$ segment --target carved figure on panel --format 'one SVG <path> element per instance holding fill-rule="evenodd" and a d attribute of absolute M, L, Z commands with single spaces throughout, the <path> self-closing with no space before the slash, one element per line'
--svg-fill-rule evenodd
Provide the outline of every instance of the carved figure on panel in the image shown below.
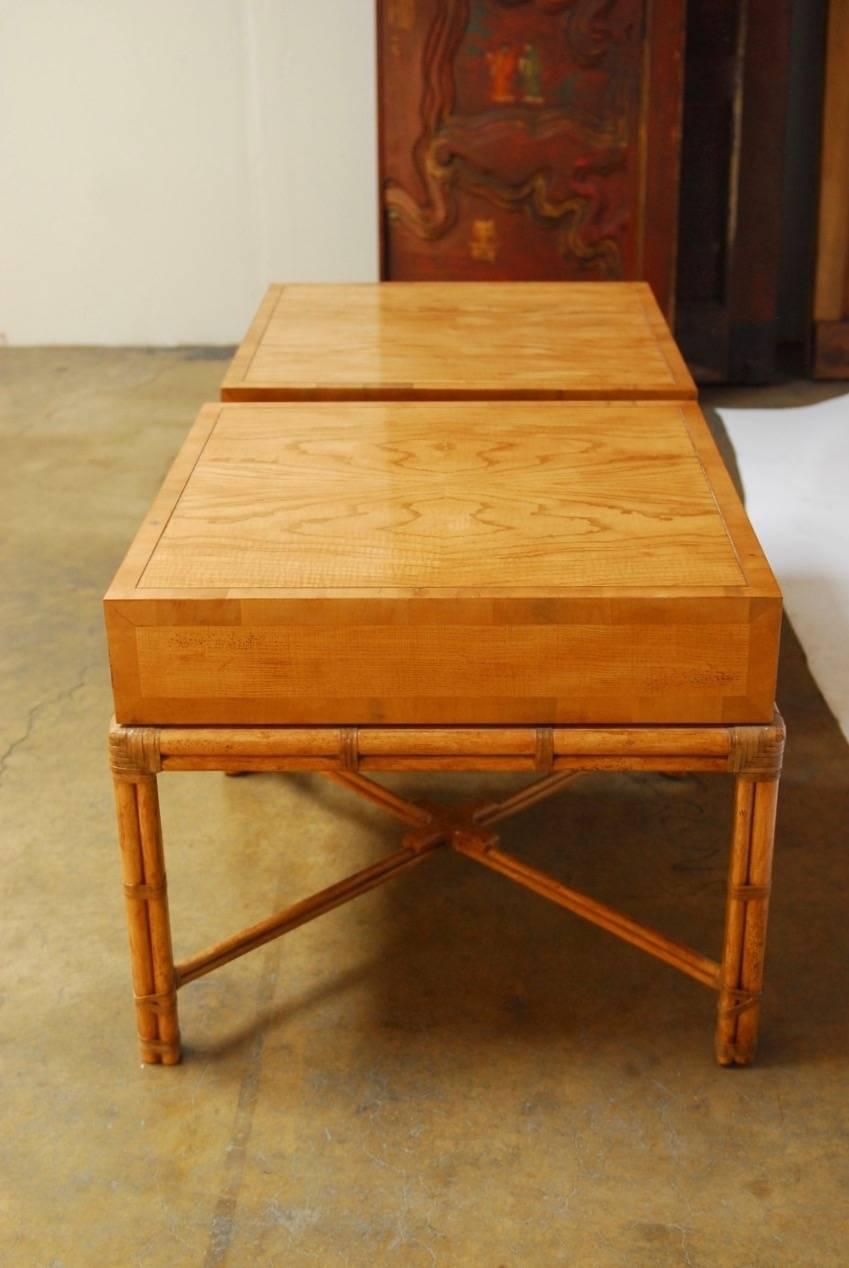
<path fill-rule="evenodd" d="M 541 80 L 541 62 L 539 52 L 532 44 L 526 43 L 518 63 L 522 86 L 521 100 L 527 104 L 540 105 L 544 103 Z"/>
<path fill-rule="evenodd" d="M 458 220 L 458 195 L 465 193 L 527 216 L 556 231 L 553 239 L 562 257 L 573 257 L 577 268 L 607 277 L 622 276 L 621 239 L 630 222 L 623 182 L 628 152 L 636 133 L 636 93 L 642 0 L 445 0 L 437 6 L 423 47 L 421 129 L 413 148 L 413 160 L 426 196 L 419 200 L 396 181 L 387 181 L 383 200 L 391 220 L 419 238 L 433 241 L 448 233 Z M 494 260 L 496 225 L 492 221 L 492 239 L 479 237 L 486 220 L 478 218 L 471 230 L 470 253 L 473 259 Z"/>
<path fill-rule="evenodd" d="M 491 99 L 494 103 L 501 104 L 513 103 L 516 99 L 516 73 L 519 66 L 519 57 L 516 50 L 505 44 L 496 50 L 487 52 L 486 57 L 489 67 L 491 83 L 490 91 Z"/>

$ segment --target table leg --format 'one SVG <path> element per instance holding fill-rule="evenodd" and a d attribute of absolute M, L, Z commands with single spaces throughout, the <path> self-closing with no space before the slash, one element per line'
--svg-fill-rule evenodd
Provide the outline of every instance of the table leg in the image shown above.
<path fill-rule="evenodd" d="M 728 880 L 725 930 L 716 1037 L 716 1057 L 721 1065 L 744 1065 L 751 1062 L 756 1048 L 764 967 L 765 946 L 778 788 L 778 777 L 759 781 L 738 776 L 735 792 L 734 822 Z"/>
<path fill-rule="evenodd" d="M 180 1043 L 176 999 L 176 990 L 156 775 L 146 774 L 128 778 L 116 772 L 114 780 L 129 935 L 132 976 L 141 1058 L 146 1063 L 176 1064 L 180 1059 Z"/>

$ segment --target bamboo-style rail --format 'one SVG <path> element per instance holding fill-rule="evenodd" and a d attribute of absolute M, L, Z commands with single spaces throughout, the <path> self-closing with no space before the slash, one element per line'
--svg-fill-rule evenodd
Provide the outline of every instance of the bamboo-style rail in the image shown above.
<path fill-rule="evenodd" d="M 178 988 L 378 886 L 446 846 L 503 875 L 682 972 L 720 994 L 715 1053 L 721 1065 L 744 1064 L 751 1060 L 756 1042 L 778 781 L 784 740 L 783 724 L 778 714 L 772 724 L 759 726 L 653 727 L 311 728 L 111 727 L 110 742 L 123 861 L 133 977 L 142 1059 L 172 1065 L 181 1055 L 175 996 Z M 317 771 L 377 806 L 407 828 L 399 851 L 176 964 L 172 954 L 156 776 L 159 771 Z M 562 790 L 584 772 L 616 770 L 727 771 L 737 778 L 722 958 L 716 961 L 560 882 L 501 850 L 491 826 Z M 531 770 L 541 777 L 510 796 L 489 803 L 455 807 L 418 805 L 373 781 L 364 770 Z"/>
<path fill-rule="evenodd" d="M 175 965 L 176 983 L 178 987 L 198 978 L 256 948 L 365 893 L 426 858 L 426 851 L 403 848 L 390 856 L 254 925 L 200 953 Z"/>
<path fill-rule="evenodd" d="M 115 769 L 155 772 L 162 770 L 276 771 L 487 770 L 589 770 L 730 771 L 757 779 L 780 767 L 782 725 L 777 714 L 773 724 L 751 726 L 515 727 L 445 728 L 331 727 L 114 727 L 111 733 Z"/>

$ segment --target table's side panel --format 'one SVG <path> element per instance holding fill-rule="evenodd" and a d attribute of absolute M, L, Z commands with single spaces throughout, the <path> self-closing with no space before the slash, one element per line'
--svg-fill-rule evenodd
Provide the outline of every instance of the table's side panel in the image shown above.
<path fill-rule="evenodd" d="M 247 404 L 338 402 L 357 403 L 377 402 L 386 403 L 411 401 L 428 402 L 519 402 L 523 401 L 632 402 L 636 399 L 648 402 L 675 402 L 693 399 L 696 394 L 674 383 L 666 386 L 635 387 L 629 384 L 617 386 L 605 383 L 595 387 L 503 387 L 490 384 L 477 386 L 472 382 L 448 388 L 420 386 L 404 382 L 385 383 L 377 387 L 365 384 L 337 386 L 315 384 L 277 385 L 270 381 L 246 386 L 234 386 L 222 391 L 222 401 Z"/>
<path fill-rule="evenodd" d="M 131 670 L 116 676 L 116 715 L 122 723 L 193 724 L 455 724 L 706 723 L 767 721 L 772 717 L 774 678 L 760 669 L 775 652 L 766 647 L 770 628 L 752 625 L 744 601 L 713 598 L 703 621 L 676 618 L 674 603 L 665 615 L 602 623 L 577 616 L 569 623 L 534 623 L 516 618 L 497 624 L 359 624 L 344 626 L 286 623 L 282 611 L 276 623 L 194 625 L 175 602 L 168 625 L 136 625 L 131 640 L 116 614 L 110 636 L 113 657 L 135 658 Z"/>
<path fill-rule="evenodd" d="M 779 596 L 752 599 L 750 607 L 749 660 L 747 675 L 747 695 L 749 699 L 762 701 L 768 697 L 775 698 L 778 670 L 778 663 L 782 622 L 782 603 Z"/>

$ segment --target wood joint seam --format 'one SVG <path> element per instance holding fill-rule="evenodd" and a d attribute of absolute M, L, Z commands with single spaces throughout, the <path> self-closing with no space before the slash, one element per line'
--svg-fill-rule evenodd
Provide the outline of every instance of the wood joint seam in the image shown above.
<path fill-rule="evenodd" d="M 171 1042 L 156 1040 L 140 1039 L 140 1045 L 145 1052 L 153 1052 L 166 1054 L 170 1055 L 179 1052 L 180 1042 L 180 1036 L 178 1031 L 176 1038 Z"/>
<path fill-rule="evenodd" d="M 733 900 L 749 902 L 756 901 L 765 901 L 769 896 L 771 891 L 771 887 L 767 885 L 742 884 L 730 887 L 729 892 L 729 897 Z"/>
<path fill-rule="evenodd" d="M 552 772 L 554 765 L 554 736 L 552 727 L 537 727 L 536 732 L 535 755 L 535 768 L 544 772 Z"/>
<path fill-rule="evenodd" d="M 341 729 L 340 740 L 340 763 L 343 769 L 356 772 L 359 767 L 358 727 L 346 727 Z"/>
<path fill-rule="evenodd" d="M 161 881 L 155 884 L 147 883 L 124 883 L 123 888 L 125 896 L 130 899 L 145 901 L 165 895 L 167 887 L 164 875 Z"/>
<path fill-rule="evenodd" d="M 756 1007 L 760 1002 L 762 995 L 762 991 L 747 990 L 738 988 L 734 989 L 722 988 L 723 999 L 733 1001 L 720 1009 L 720 1015 L 724 1018 L 737 1016 Z"/>
<path fill-rule="evenodd" d="M 176 986 L 168 990 L 145 995 L 134 994 L 134 1001 L 137 1006 L 145 1007 L 156 1013 L 168 1011 L 174 1007 L 177 995 Z"/>

